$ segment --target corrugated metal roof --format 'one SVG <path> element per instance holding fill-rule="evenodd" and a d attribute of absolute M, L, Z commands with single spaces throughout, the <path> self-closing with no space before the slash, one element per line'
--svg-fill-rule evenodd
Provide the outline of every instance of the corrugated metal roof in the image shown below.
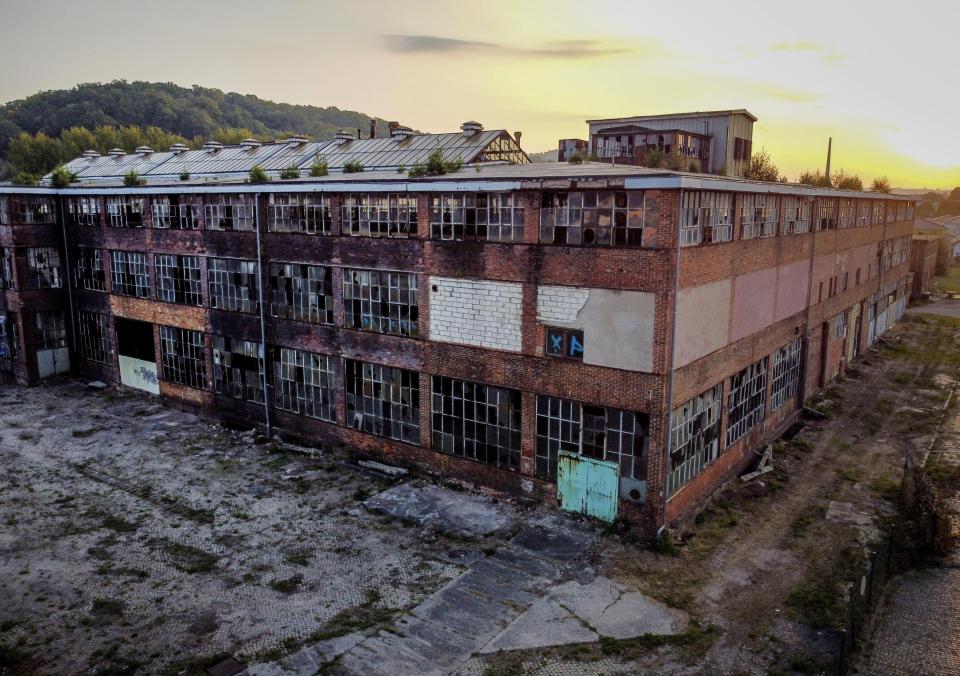
<path fill-rule="evenodd" d="M 490 130 L 474 133 L 414 134 L 401 139 L 388 137 L 369 139 L 354 139 L 341 143 L 330 141 L 307 143 L 268 143 L 251 147 L 239 145 L 223 147 L 214 151 L 203 149 L 179 152 L 160 152 L 143 155 L 132 154 L 75 159 L 65 166 L 81 180 L 120 178 L 132 169 L 146 179 L 178 176 L 186 171 L 192 177 L 246 174 L 256 165 L 274 173 L 293 165 L 307 170 L 319 154 L 324 157 L 330 170 L 335 172 L 343 169 L 347 162 L 358 161 L 368 170 L 408 167 L 425 160 L 430 153 L 439 147 L 448 161 L 461 160 L 464 164 L 478 161 L 489 145 L 501 137 L 516 146 L 510 134 L 503 130 Z M 523 160 L 529 160 L 517 146 Z"/>

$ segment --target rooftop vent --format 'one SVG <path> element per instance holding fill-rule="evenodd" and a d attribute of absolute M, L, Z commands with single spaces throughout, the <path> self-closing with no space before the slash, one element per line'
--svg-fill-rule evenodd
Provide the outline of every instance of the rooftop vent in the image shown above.
<path fill-rule="evenodd" d="M 287 139 L 287 143 L 297 145 L 304 144 L 308 142 L 309 140 L 306 136 L 297 134 Z"/>
<path fill-rule="evenodd" d="M 135 149 L 135 153 L 139 155 L 143 155 L 150 154 L 154 152 L 152 148 L 144 145 L 145 146 L 140 146 Z"/>
<path fill-rule="evenodd" d="M 122 156 L 126 154 L 124 150 L 119 148 L 113 148 L 108 151 L 108 155 L 114 157 Z"/>
<path fill-rule="evenodd" d="M 189 147 L 186 145 L 181 143 L 177 143 L 170 146 L 170 151 L 178 154 L 185 151 L 189 150 Z"/>
<path fill-rule="evenodd" d="M 91 149 L 83 152 L 82 157 L 92 160 L 95 158 L 100 157 L 100 152 Z"/>
<path fill-rule="evenodd" d="M 391 138 L 395 139 L 399 141 L 407 138 L 414 135 L 413 129 L 402 125 L 398 125 L 391 130 Z"/>
<path fill-rule="evenodd" d="M 240 146 L 251 150 L 257 148 L 261 146 L 260 142 L 256 140 L 251 138 L 247 138 L 240 142 Z"/>
<path fill-rule="evenodd" d="M 215 153 L 223 148 L 223 146 L 220 142 L 214 141 L 208 141 L 203 145 L 203 149 L 211 153 Z"/>
<path fill-rule="evenodd" d="M 337 133 L 334 138 L 335 143 L 340 144 L 347 143 L 354 140 L 352 133 L 341 129 Z"/>
<path fill-rule="evenodd" d="M 471 136 L 475 134 L 483 131 L 483 125 L 478 122 L 474 121 L 467 121 L 460 126 L 464 136 Z"/>

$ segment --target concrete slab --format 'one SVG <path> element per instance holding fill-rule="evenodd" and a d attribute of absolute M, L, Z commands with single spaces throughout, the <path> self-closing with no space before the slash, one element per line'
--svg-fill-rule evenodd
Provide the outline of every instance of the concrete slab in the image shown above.
<path fill-rule="evenodd" d="M 574 559 L 588 547 L 594 539 L 592 534 L 570 529 L 558 530 L 538 525 L 532 525 L 523 529 L 512 539 L 512 544 L 538 556 L 557 561 L 568 561 Z"/>
<path fill-rule="evenodd" d="M 546 598 L 540 600 L 479 650 L 480 654 L 487 654 L 505 651 L 540 648 L 551 646 L 593 642 L 599 640 L 598 634 L 587 627 L 578 619 L 552 599 Z"/>
<path fill-rule="evenodd" d="M 574 581 L 560 585 L 550 592 L 550 597 L 602 635 L 620 639 L 636 637 L 644 634 L 673 635 L 685 630 L 689 622 L 688 615 L 635 591 L 631 591 L 624 586 L 603 577 L 598 577 L 586 586 Z"/>
<path fill-rule="evenodd" d="M 485 497 L 454 491 L 440 486 L 430 485 L 419 486 L 407 483 L 391 488 L 368 499 L 364 504 L 368 509 L 423 526 L 430 526 L 443 532 L 473 538 L 479 538 L 506 529 L 512 522 L 508 510 Z"/>

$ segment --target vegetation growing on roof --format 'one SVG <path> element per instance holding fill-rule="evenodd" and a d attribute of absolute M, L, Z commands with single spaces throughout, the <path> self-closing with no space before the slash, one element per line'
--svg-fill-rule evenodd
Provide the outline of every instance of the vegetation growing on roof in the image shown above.
<path fill-rule="evenodd" d="M 58 165 L 51 173 L 50 178 L 52 186 L 58 188 L 65 188 L 71 183 L 77 180 L 77 175 L 67 169 L 62 165 Z"/>
<path fill-rule="evenodd" d="M 129 187 L 141 186 L 147 183 L 146 179 L 140 176 L 140 174 L 135 170 L 130 170 L 123 175 L 123 182 L 124 186 Z"/>
<path fill-rule="evenodd" d="M 322 177 L 328 175 L 328 163 L 326 159 L 323 155 L 317 154 L 310 168 L 310 177 Z"/>
<path fill-rule="evenodd" d="M 257 164 L 252 167 L 249 173 L 248 179 L 248 183 L 259 184 L 269 182 L 270 179 L 267 173 L 261 165 Z"/>
<path fill-rule="evenodd" d="M 356 159 L 352 159 L 344 163 L 343 168 L 344 173 L 359 173 L 364 171 L 364 166 L 361 161 Z"/>
<path fill-rule="evenodd" d="M 189 171 L 184 170 L 180 173 L 179 178 L 182 181 L 188 181 L 191 177 L 191 175 Z"/>
<path fill-rule="evenodd" d="M 280 179 L 295 179 L 300 177 L 300 171 L 299 167 L 294 164 L 292 164 L 280 170 Z"/>
<path fill-rule="evenodd" d="M 425 162 L 419 162 L 414 164 L 408 171 L 408 176 L 412 178 L 418 178 L 426 176 L 437 176 L 455 172 L 460 170 L 463 166 L 463 161 L 459 158 L 455 160 L 446 160 L 443 148 L 437 147 L 428 156 Z"/>

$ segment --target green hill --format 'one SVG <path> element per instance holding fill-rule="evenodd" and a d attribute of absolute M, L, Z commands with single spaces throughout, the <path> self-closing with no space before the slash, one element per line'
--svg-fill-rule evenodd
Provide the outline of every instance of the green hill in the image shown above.
<path fill-rule="evenodd" d="M 302 133 L 315 140 L 331 139 L 338 129 L 361 130 L 364 136 L 368 133 L 371 117 L 363 113 L 335 108 L 277 103 L 247 95 L 196 86 L 187 88 L 170 83 L 130 82 L 120 81 L 82 84 L 68 90 L 45 91 L 0 106 L 0 178 L 23 173 L 35 176 L 91 147 L 104 152 L 113 146 L 130 151 L 144 143 L 160 150 L 172 143 L 182 142 L 196 147 L 209 138 L 230 144 L 248 136 L 264 140 Z M 387 133 L 386 123 L 378 118 L 378 135 Z"/>

